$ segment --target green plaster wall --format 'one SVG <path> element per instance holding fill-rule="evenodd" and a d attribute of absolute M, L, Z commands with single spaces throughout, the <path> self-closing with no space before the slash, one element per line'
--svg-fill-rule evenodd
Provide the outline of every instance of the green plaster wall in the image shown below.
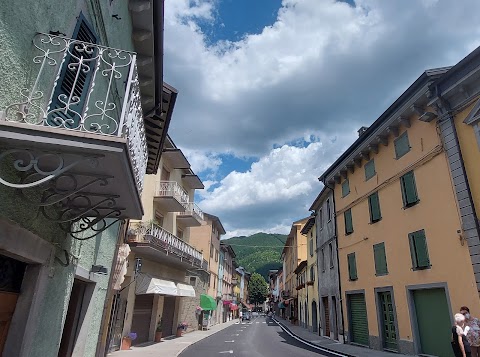
<path fill-rule="evenodd" d="M 127 1 L 112 1 L 96 0 L 79 1 L 75 0 L 25 0 L 20 4 L 14 1 L 3 2 L 0 8 L 0 45 L 2 56 L 0 63 L 0 110 L 20 99 L 19 93 L 34 77 L 32 60 L 34 51 L 32 40 L 36 32 L 59 31 L 71 36 L 78 14 L 82 11 L 100 36 L 102 45 L 133 51 L 131 36 L 131 24 Z M 119 223 L 115 224 L 107 230 L 94 238 L 83 242 L 67 238 L 65 233 L 55 224 L 51 223 L 38 214 L 37 209 L 17 195 L 14 190 L 0 184 L 0 216 L 14 221 L 57 247 L 57 257 L 63 260 L 62 249 L 66 249 L 71 255 L 79 258 L 65 268 L 56 260 L 53 266 L 53 274 L 49 281 L 46 295 L 43 301 L 42 314 L 39 318 L 31 356 L 52 356 L 57 354 L 75 273 L 75 263 L 89 271 L 93 264 L 102 265 L 108 268 L 110 274 L 118 235 Z M 109 275 L 97 275 L 97 283 L 91 301 L 91 314 L 84 356 L 95 356 L 99 331 L 108 285 Z M 52 69 L 42 81 L 41 88 L 48 91 L 52 85 L 57 69 Z M 0 166 L 1 177 L 13 179 L 15 174 L 12 168 L 2 162 Z M 112 18 L 117 13 L 121 20 Z M 32 198 L 39 194 L 32 191 Z"/>

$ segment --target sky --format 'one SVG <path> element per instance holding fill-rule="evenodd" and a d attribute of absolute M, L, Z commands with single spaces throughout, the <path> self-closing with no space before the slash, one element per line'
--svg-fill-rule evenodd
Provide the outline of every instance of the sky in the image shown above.
<path fill-rule="evenodd" d="M 257 232 L 288 233 L 292 222 L 309 215 L 309 208 L 323 186 L 317 179 L 357 137 L 357 130 L 362 126 L 369 126 L 417 78 L 427 69 L 453 65 L 480 45 L 480 27 L 477 16 L 480 11 L 480 0 L 355 0 L 165 0 L 164 80 L 179 91 L 169 131 L 170 136 L 187 157 L 194 171 L 204 181 L 205 189 L 197 191 L 196 202 L 203 211 L 219 217 L 227 232 L 226 237 L 252 234 Z"/>

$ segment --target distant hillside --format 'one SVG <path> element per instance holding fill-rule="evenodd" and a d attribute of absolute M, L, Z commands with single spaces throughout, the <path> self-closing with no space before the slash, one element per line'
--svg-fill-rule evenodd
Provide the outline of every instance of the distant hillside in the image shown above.
<path fill-rule="evenodd" d="M 231 245 L 236 254 L 236 260 L 239 265 L 244 267 L 251 273 L 256 272 L 267 278 L 269 269 L 273 269 L 278 268 L 281 264 L 280 256 L 287 237 L 286 235 L 278 234 L 257 233 L 249 236 L 232 237 L 221 241 Z"/>

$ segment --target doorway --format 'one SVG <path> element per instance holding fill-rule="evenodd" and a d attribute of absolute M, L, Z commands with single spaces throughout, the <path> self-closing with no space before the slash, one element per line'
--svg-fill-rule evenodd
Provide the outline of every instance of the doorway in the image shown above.
<path fill-rule="evenodd" d="M 317 313 L 317 305 L 315 301 L 312 301 L 312 332 L 314 332 L 314 333 L 318 332 L 318 328 Z"/>
<path fill-rule="evenodd" d="M 378 292 L 378 297 L 381 323 L 383 342 L 383 348 L 396 351 L 398 350 L 397 339 L 397 335 L 395 323 L 395 317 L 394 306 L 391 291 Z"/>
<path fill-rule="evenodd" d="M 164 319 L 162 320 L 163 334 L 165 336 L 170 336 L 174 334 L 174 330 L 173 330 L 175 310 L 176 302 L 176 298 L 173 296 L 164 296 L 164 301 L 162 317 Z"/>
<path fill-rule="evenodd" d="M 332 327 L 333 331 L 334 339 L 337 340 L 339 339 L 339 335 L 338 330 L 339 332 L 338 325 L 337 306 L 336 297 L 334 296 L 332 296 L 332 309 L 333 311 L 331 321 L 332 319 Z"/>
<path fill-rule="evenodd" d="M 67 357 L 72 355 L 79 332 L 84 320 L 85 314 L 84 307 L 88 305 L 88 301 L 85 301 L 85 294 L 89 284 L 85 282 L 75 278 L 72 288 L 66 317 L 63 329 L 61 342 L 58 354 L 58 357 Z"/>
<path fill-rule="evenodd" d="M 329 301 L 328 303 L 329 297 L 327 296 L 322 298 L 324 314 L 324 336 L 330 337 L 330 322 L 329 305 Z"/>
<path fill-rule="evenodd" d="M 134 304 L 134 308 L 132 320 L 131 331 L 133 331 L 137 334 L 137 338 L 133 341 L 132 340 L 132 345 L 135 345 L 149 341 L 150 328 L 153 306 L 154 294 L 145 294 L 143 295 L 136 295 Z"/>
<path fill-rule="evenodd" d="M 23 279 L 27 264 L 11 258 L 1 255 L 0 256 L 0 355 L 2 355 L 3 350 L 7 337 L 10 325 L 16 306 L 17 301 L 19 296 Z"/>

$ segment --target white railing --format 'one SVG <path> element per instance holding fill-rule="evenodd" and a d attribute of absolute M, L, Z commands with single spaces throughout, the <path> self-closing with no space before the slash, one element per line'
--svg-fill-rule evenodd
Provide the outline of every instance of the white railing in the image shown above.
<path fill-rule="evenodd" d="M 27 86 L 21 90 L 16 99 L 9 96 L 7 104 L 0 112 L 0 120 L 15 122 L 60 129 L 86 132 L 99 135 L 127 138 L 128 148 L 135 174 L 136 184 L 140 194 L 143 188 L 143 180 L 147 163 L 147 149 L 136 66 L 136 53 L 107 47 L 49 34 L 39 33 L 33 39 L 34 50 L 32 67 L 28 68 L 32 74 Z"/>
<path fill-rule="evenodd" d="M 180 258 L 186 260 L 199 267 L 203 267 L 204 263 L 203 254 L 190 245 L 158 225 L 154 223 L 149 224 L 140 224 L 135 230 L 136 237 L 135 238 L 135 242 L 147 242 L 160 249 L 164 250 L 168 254 L 174 254 Z"/>
<path fill-rule="evenodd" d="M 155 196 L 160 197 L 174 197 L 181 203 L 185 206 L 189 202 L 189 198 L 188 194 L 177 182 L 173 181 L 158 181 L 156 187 Z"/>
<path fill-rule="evenodd" d="M 185 206 L 185 212 L 179 212 L 178 215 L 190 215 L 194 216 L 197 220 L 202 221 L 204 220 L 204 214 L 202 210 L 193 202 L 189 202 L 183 206 Z"/>

